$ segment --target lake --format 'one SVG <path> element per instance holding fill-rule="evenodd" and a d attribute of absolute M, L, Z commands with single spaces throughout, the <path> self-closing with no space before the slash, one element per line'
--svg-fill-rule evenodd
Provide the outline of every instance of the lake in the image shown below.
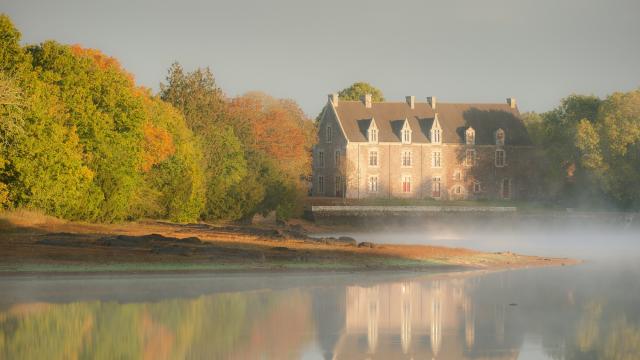
<path fill-rule="evenodd" d="M 640 358 L 640 263 L 635 229 L 590 228 L 581 226 L 580 230 L 560 228 L 542 233 L 532 229 L 495 232 L 441 231 L 441 237 L 415 230 L 404 233 L 350 234 L 357 237 L 389 242 L 394 238 L 405 242 L 468 246 L 486 250 L 514 250 L 562 256 L 574 251 L 588 261 L 576 266 L 493 272 L 473 271 L 441 274 L 373 272 L 366 273 L 162 275 L 19 277 L 0 277 L 0 358 L 7 359 L 206 359 L 635 359 Z"/>

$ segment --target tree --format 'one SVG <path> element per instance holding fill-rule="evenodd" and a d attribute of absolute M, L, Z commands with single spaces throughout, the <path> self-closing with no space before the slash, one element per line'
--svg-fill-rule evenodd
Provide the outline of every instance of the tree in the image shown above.
<path fill-rule="evenodd" d="M 625 93 L 615 93 L 606 98 L 600 106 L 596 122 L 593 126 L 584 124 L 582 129 L 583 135 L 577 140 L 584 158 L 583 165 L 596 176 L 600 183 L 604 192 L 611 196 L 619 204 L 624 207 L 640 207 L 640 190 L 637 185 L 640 181 L 640 89 Z"/>
<path fill-rule="evenodd" d="M 229 195 L 230 188 L 239 183 L 246 174 L 247 166 L 242 144 L 238 138 L 233 127 L 226 122 L 227 105 L 221 90 L 217 86 L 212 74 L 209 69 L 197 69 L 190 73 L 186 73 L 178 63 L 174 63 L 169 70 L 166 84 L 161 84 L 161 90 L 160 95 L 162 99 L 169 102 L 184 114 L 188 126 L 195 135 L 203 154 L 206 182 L 206 205 L 202 215 L 207 219 L 226 218 L 230 216 L 225 210 L 233 200 Z"/>
<path fill-rule="evenodd" d="M 286 99 L 277 99 L 261 92 L 251 92 L 231 100 L 229 107 L 229 120 L 235 127 L 247 150 L 247 156 L 251 158 L 249 176 L 260 173 L 260 182 L 263 187 L 262 191 L 254 191 L 253 194 L 263 194 L 263 198 L 252 207 L 248 215 L 258 212 L 264 213 L 275 209 L 279 218 L 287 218 L 301 210 L 302 198 L 306 193 L 306 184 L 303 179 L 307 178 L 311 171 L 311 162 L 310 153 L 314 138 L 315 129 L 313 124 L 294 101 Z M 251 183 L 257 183 L 253 180 L 247 180 Z"/>
<path fill-rule="evenodd" d="M 15 75 L 16 71 L 27 66 L 28 61 L 26 53 L 19 43 L 22 34 L 17 30 L 8 16 L 4 14 L 0 14 L 0 71 L 4 72 L 9 75 Z"/>
<path fill-rule="evenodd" d="M 528 128 L 533 130 L 533 140 L 539 145 L 543 152 L 542 167 L 544 175 L 542 180 L 545 184 L 546 192 L 552 196 L 569 203 L 573 206 L 579 201 L 586 201 L 601 196 L 601 192 L 595 183 L 593 177 L 582 165 L 580 149 L 576 145 L 578 126 L 582 120 L 592 123 L 596 121 L 601 100 L 595 96 L 571 95 L 561 101 L 560 106 L 548 112 L 541 114 L 542 124 L 537 124 L 533 117 L 529 117 L 527 124 Z"/>
<path fill-rule="evenodd" d="M 152 96 L 146 89 L 144 101 L 146 115 L 144 157 L 146 161 L 143 165 L 144 179 L 146 186 L 145 197 L 140 201 L 139 216 L 144 216 L 156 218 L 166 218 L 180 222 L 186 222 L 198 220 L 204 209 L 205 195 L 205 176 L 203 168 L 204 161 L 200 146 L 195 136 L 188 127 L 182 114 L 176 109 L 156 96 Z"/>
<path fill-rule="evenodd" d="M 372 102 L 381 102 L 385 101 L 382 91 L 368 83 L 364 82 L 355 82 L 350 86 L 342 90 L 338 94 L 340 99 L 346 100 L 357 101 L 366 94 L 372 94 Z"/>
<path fill-rule="evenodd" d="M 42 81 L 56 87 L 52 92 L 58 95 L 63 106 L 63 110 L 68 116 L 68 125 L 76 128 L 87 166 L 95 175 L 93 180 L 100 192 L 99 219 L 108 221 L 129 219 L 142 185 L 142 145 L 143 135 L 142 128 L 145 121 L 145 116 L 141 97 L 137 93 L 129 76 L 114 64 L 106 66 L 101 62 L 96 62 L 95 51 L 82 51 L 50 41 L 39 45 L 27 47 L 38 76 Z"/>

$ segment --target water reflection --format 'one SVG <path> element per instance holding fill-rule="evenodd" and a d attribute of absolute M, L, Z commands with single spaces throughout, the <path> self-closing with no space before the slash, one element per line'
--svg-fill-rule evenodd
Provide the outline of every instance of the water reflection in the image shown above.
<path fill-rule="evenodd" d="M 201 359 L 295 359 L 299 358 L 354 359 L 515 359 L 524 354 L 534 358 L 575 359 L 636 359 L 640 353 L 640 288 L 637 267 L 600 268 L 594 264 L 569 268 L 543 269 L 487 274 L 463 274 L 431 276 L 410 275 L 391 280 L 371 276 L 365 281 L 339 275 L 328 284 L 309 277 L 302 286 L 278 288 L 265 281 L 266 289 L 217 292 L 183 298 L 163 292 L 161 297 L 150 294 L 147 301 L 121 301 L 117 295 L 99 300 L 59 301 L 52 290 L 32 296 L 34 301 L 4 302 L 0 312 L 0 358 L 13 359 Z M 88 285 L 82 284 L 82 293 L 86 295 Z M 8 289 L 0 280 L 0 290 Z M 13 282 L 11 292 L 19 289 Z"/>

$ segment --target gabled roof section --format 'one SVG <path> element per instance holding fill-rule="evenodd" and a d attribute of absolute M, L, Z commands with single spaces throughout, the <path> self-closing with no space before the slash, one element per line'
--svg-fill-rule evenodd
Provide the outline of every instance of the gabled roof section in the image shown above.
<path fill-rule="evenodd" d="M 435 110 L 426 102 L 416 102 L 413 110 L 406 102 L 389 102 L 373 103 L 371 108 L 366 108 L 361 101 L 341 101 L 334 109 L 348 140 L 354 142 L 368 142 L 367 133 L 373 118 L 378 128 L 378 142 L 401 142 L 401 130 L 406 123 L 412 131 L 412 143 L 429 143 L 430 132 L 437 111 L 438 121 L 442 130 L 442 143 L 465 144 L 465 130 L 471 126 L 475 131 L 475 145 L 495 145 L 495 130 L 501 128 L 505 131 L 506 137 L 505 145 L 532 145 L 529 136 L 516 108 L 512 108 L 507 104 L 438 103 Z"/>
<path fill-rule="evenodd" d="M 357 142 L 367 142 L 367 132 L 369 124 L 372 118 L 375 118 L 376 124 L 379 130 L 379 142 L 401 142 L 400 131 L 406 119 L 413 132 L 411 140 L 415 143 L 427 143 L 429 142 L 424 129 L 428 130 L 433 119 L 434 113 L 430 106 L 426 103 L 415 103 L 414 110 L 405 102 L 391 102 L 373 103 L 371 108 L 366 108 L 362 102 L 358 101 L 345 101 L 341 100 L 338 107 L 335 108 L 339 117 L 342 121 L 346 135 L 350 141 Z"/>
<path fill-rule="evenodd" d="M 517 108 L 511 108 L 507 103 L 491 104 L 480 104 L 446 103 L 441 102 L 437 106 L 438 114 L 443 131 L 443 143 L 465 143 L 465 132 L 471 126 L 475 132 L 475 145 L 495 145 L 495 132 L 501 127 L 505 132 L 505 145 L 530 145 L 532 144 L 525 126 L 521 118 Z"/>

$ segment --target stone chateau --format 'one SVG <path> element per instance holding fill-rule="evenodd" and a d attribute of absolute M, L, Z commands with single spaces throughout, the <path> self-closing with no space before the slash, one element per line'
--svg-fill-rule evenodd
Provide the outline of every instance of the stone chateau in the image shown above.
<path fill-rule="evenodd" d="M 382 198 L 444 199 L 449 200 L 478 199 L 515 199 L 527 197 L 534 181 L 531 174 L 533 147 L 517 107 L 515 99 L 509 97 L 504 104 L 438 103 L 435 97 L 428 97 L 425 102 L 417 102 L 414 96 L 407 96 L 405 102 L 372 102 L 371 95 L 362 96 L 361 101 L 343 101 L 335 94 L 331 94 L 318 123 L 318 141 L 313 150 L 313 196 L 344 197 L 349 199 Z"/>

